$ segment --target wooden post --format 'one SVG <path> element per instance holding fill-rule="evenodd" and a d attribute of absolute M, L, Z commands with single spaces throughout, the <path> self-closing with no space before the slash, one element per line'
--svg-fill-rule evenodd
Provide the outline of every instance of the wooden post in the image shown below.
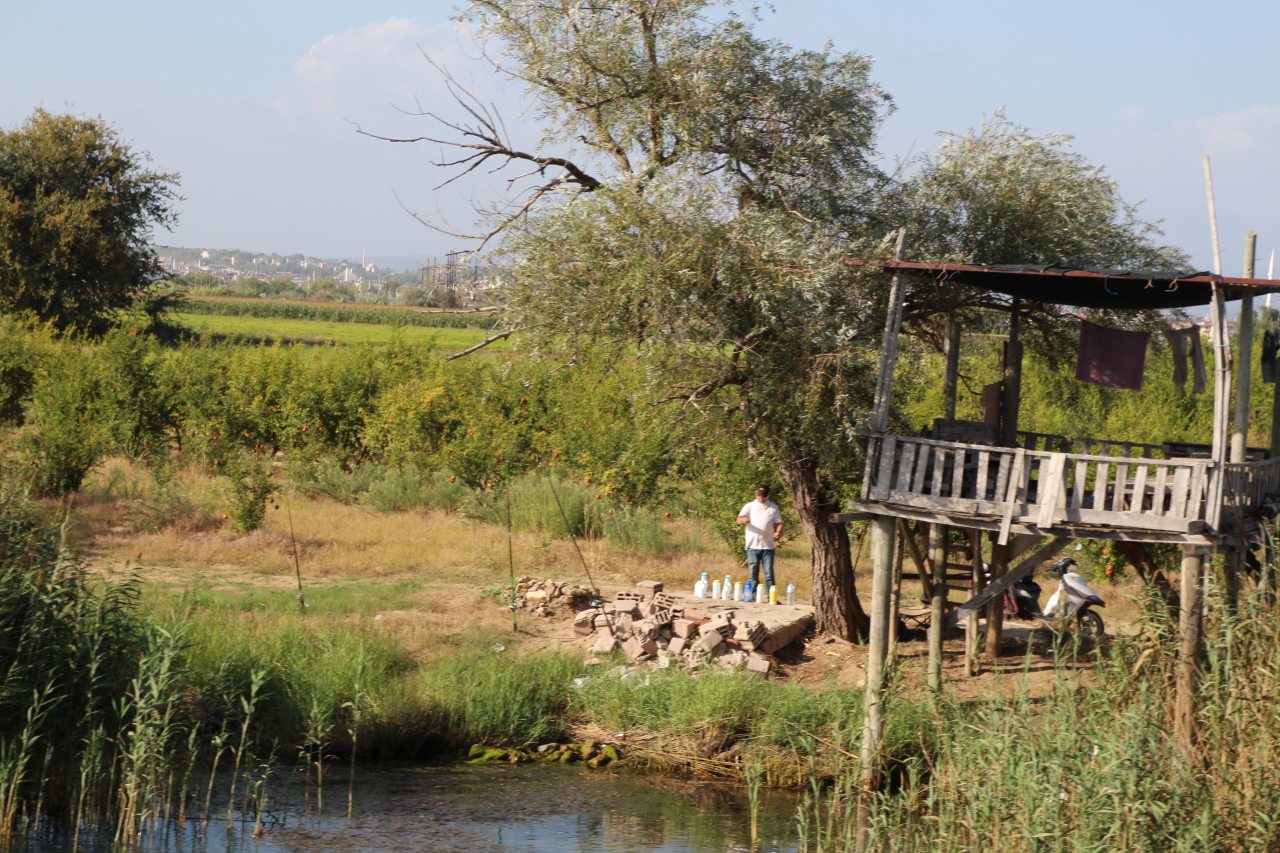
<path fill-rule="evenodd" d="M 872 522 L 870 552 L 873 562 L 873 581 L 870 605 L 870 623 L 866 669 L 866 694 L 864 714 L 864 727 L 861 748 L 861 767 L 858 814 L 858 850 L 866 850 L 866 841 L 869 834 L 870 794 L 879 785 L 883 739 L 884 692 L 896 526 L 895 519 L 889 516 L 876 516 Z"/>
<path fill-rule="evenodd" d="M 958 371 L 961 342 L 961 324 L 955 320 L 950 320 L 946 327 L 944 382 L 943 386 L 944 398 L 944 418 L 951 420 L 956 419 Z"/>
<path fill-rule="evenodd" d="M 977 645 L 978 629 L 978 614 L 976 610 L 965 619 L 965 673 L 969 676 L 975 676 L 978 671 Z M 972 557 L 970 598 L 980 594 L 985 584 L 985 579 L 983 573 L 980 531 L 967 529 Z"/>
<path fill-rule="evenodd" d="M 1214 283 L 1211 302 L 1212 334 L 1211 338 L 1214 357 L 1214 406 L 1211 445 L 1212 466 L 1208 494 L 1208 510 L 1206 520 L 1214 532 L 1220 528 L 1226 477 L 1228 414 L 1231 381 L 1229 344 L 1226 332 L 1224 296 L 1220 284 Z"/>
<path fill-rule="evenodd" d="M 899 520 L 895 524 L 897 543 L 893 564 L 894 568 L 891 584 L 889 617 L 888 622 L 888 636 L 886 654 L 888 661 L 896 661 L 902 577 L 908 532 L 904 523 Z"/>
<path fill-rule="evenodd" d="M 1236 366 L 1236 395 L 1230 457 L 1232 463 L 1246 462 L 1247 452 L 1254 317 L 1253 295 L 1244 295 L 1241 301 L 1239 317 Z M 1251 230 L 1246 233 L 1246 247 L 1243 272 L 1245 278 L 1253 278 L 1257 232 Z"/>
<path fill-rule="evenodd" d="M 1004 595 L 998 595 L 988 603 L 986 610 L 986 652 L 994 668 L 998 661 L 1002 640 L 1004 612 Z M 988 582 L 995 583 L 1005 573 L 1009 559 L 1010 545 L 995 542 L 992 547 L 991 574 Z M 992 533 L 994 539 L 996 534 Z"/>
<path fill-rule="evenodd" d="M 946 587 L 948 528 L 939 524 L 930 525 L 929 549 L 933 580 L 928 641 L 927 681 L 929 689 L 935 692 L 940 692 L 943 684 L 942 675 L 945 607 L 949 591 Z"/>
<path fill-rule="evenodd" d="M 1195 546 L 1184 546 L 1181 571 L 1180 606 L 1180 652 L 1177 674 L 1175 723 L 1176 745 L 1186 760 L 1194 761 L 1197 729 L 1197 693 L 1199 677 L 1199 657 L 1201 642 L 1201 610 L 1199 591 L 1202 569 L 1202 559 Z"/>
<path fill-rule="evenodd" d="M 887 429 L 892 385 L 905 296 L 905 274 L 896 271 L 892 281 L 886 320 L 884 339 L 875 394 L 871 428 L 874 433 L 883 433 Z M 906 229 L 902 228 L 897 236 L 896 257 L 899 262 L 905 258 Z"/>
<path fill-rule="evenodd" d="M 1023 352 L 1019 331 L 1019 320 L 1020 298 L 1014 297 L 1011 302 L 1010 317 L 1010 333 L 1005 348 L 1003 374 L 1003 391 L 1001 399 L 1001 416 L 1000 437 L 1002 446 L 1016 447 L 1020 400 Z"/>

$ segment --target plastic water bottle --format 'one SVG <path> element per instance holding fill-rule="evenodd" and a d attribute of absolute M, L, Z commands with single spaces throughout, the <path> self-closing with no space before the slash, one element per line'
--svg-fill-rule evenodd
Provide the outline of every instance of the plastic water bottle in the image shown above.
<path fill-rule="evenodd" d="M 732 595 L 733 583 L 731 575 L 726 575 L 723 582 L 721 600 L 731 600 Z"/>
<path fill-rule="evenodd" d="M 795 605 L 795 596 L 796 588 L 794 582 L 789 582 L 786 592 L 786 603 L 789 605 Z"/>
<path fill-rule="evenodd" d="M 708 573 L 703 572 L 699 581 L 696 582 L 694 589 L 694 595 L 698 598 L 708 598 Z"/>
<path fill-rule="evenodd" d="M 722 582 L 718 579 L 713 582 L 712 587 L 711 598 L 716 599 L 720 599 L 722 595 Z"/>
<path fill-rule="evenodd" d="M 754 583 L 755 582 L 749 581 L 744 586 L 742 601 L 745 603 L 749 603 L 753 601 Z"/>
<path fill-rule="evenodd" d="M 733 601 L 743 601 L 743 584 L 740 582 L 736 582 L 733 587 L 732 598 Z"/>

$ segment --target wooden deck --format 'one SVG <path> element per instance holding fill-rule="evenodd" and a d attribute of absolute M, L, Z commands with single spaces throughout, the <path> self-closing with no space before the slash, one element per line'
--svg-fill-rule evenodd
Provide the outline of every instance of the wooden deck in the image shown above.
<path fill-rule="evenodd" d="M 1280 458 L 1227 465 L 1220 489 L 1215 491 L 1217 470 L 1210 459 L 1165 457 L 1164 446 L 1025 433 L 1028 446 L 1009 448 L 895 435 L 873 438 L 869 447 L 868 476 L 863 499 L 850 504 L 850 509 L 997 530 L 1003 542 L 1012 533 L 1216 544 L 1222 535 L 1248 530 L 1261 508 L 1280 501 Z"/>

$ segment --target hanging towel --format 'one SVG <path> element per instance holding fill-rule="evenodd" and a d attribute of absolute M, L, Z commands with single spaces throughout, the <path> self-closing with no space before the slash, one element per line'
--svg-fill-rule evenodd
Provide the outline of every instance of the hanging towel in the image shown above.
<path fill-rule="evenodd" d="M 1182 397 L 1186 395 L 1186 382 L 1188 378 L 1188 355 L 1191 361 L 1192 393 L 1200 394 L 1206 392 L 1207 378 L 1201 344 L 1201 335 L 1198 326 L 1193 325 L 1183 328 L 1170 328 L 1165 331 L 1170 343 L 1174 361 L 1173 381 L 1178 388 Z"/>
<path fill-rule="evenodd" d="M 1269 330 L 1264 333 L 1262 348 L 1262 377 L 1264 382 L 1274 384 L 1277 380 L 1277 355 L 1280 351 L 1280 333 L 1274 330 Z"/>
<path fill-rule="evenodd" d="M 1141 388 L 1149 333 L 1123 330 L 1101 326 L 1087 321 L 1082 322 L 1077 364 L 1076 379 L 1102 387 L 1127 390 L 1137 390 Z"/>

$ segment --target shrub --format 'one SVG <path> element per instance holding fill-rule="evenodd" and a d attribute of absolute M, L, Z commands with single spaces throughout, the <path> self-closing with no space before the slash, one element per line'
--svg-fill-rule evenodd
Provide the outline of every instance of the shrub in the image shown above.
<path fill-rule="evenodd" d="M 99 404 L 99 373 L 89 351 L 83 353 L 64 344 L 51 354 L 40 367 L 30 410 L 30 429 L 21 437 L 20 446 L 35 492 L 40 496 L 62 497 L 79 489 L 90 470 L 102 460 L 108 445 L 107 431 L 103 424 Z"/>
<path fill-rule="evenodd" d="M 229 484 L 230 502 L 228 512 L 234 528 L 245 533 L 258 529 L 265 520 L 267 503 L 276 490 L 276 484 L 273 479 L 273 468 L 267 460 L 256 454 L 243 454 L 227 465 L 226 472 Z"/>

